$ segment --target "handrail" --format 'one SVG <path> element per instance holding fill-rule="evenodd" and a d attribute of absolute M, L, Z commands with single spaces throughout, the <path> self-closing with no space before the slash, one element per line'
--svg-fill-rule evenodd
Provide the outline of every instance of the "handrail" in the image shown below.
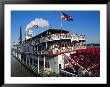
<path fill-rule="evenodd" d="M 36 41 L 38 43 L 46 42 L 51 40 L 60 39 L 58 40 L 63 39 L 67 39 L 80 40 L 85 40 L 87 38 L 83 35 L 77 36 L 79 35 L 74 36 L 73 34 L 52 34 L 50 35 L 49 35 L 45 37 L 37 38 Z"/>
<path fill-rule="evenodd" d="M 69 46 L 67 47 L 62 47 L 58 48 L 58 47 L 52 49 L 39 51 L 35 51 L 39 54 L 54 54 L 63 52 L 67 52 L 80 49 L 86 49 L 86 46 L 75 46 L 71 47 L 73 46 Z"/>
<path fill-rule="evenodd" d="M 83 69 L 85 69 L 89 74 L 89 71 L 78 63 L 72 59 L 68 56 L 64 54 L 62 55 L 67 56 L 65 57 L 70 59 L 76 64 Z"/>

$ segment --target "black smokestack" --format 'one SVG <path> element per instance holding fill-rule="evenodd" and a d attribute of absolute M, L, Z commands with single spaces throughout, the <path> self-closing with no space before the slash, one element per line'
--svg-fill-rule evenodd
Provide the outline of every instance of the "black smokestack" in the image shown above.
<path fill-rule="evenodd" d="M 20 44 L 22 44 L 22 29 L 20 25 Z"/>

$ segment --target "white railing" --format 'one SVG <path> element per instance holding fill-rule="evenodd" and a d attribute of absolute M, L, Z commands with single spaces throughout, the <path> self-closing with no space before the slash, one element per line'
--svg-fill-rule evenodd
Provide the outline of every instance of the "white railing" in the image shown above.
<path fill-rule="evenodd" d="M 53 34 L 49 35 L 45 37 L 38 38 L 36 39 L 36 43 L 40 43 L 50 41 L 64 39 L 71 39 L 72 41 L 77 40 L 77 41 L 80 40 L 86 40 L 86 37 L 82 35 L 78 36 L 74 36 L 73 34 Z"/>
<path fill-rule="evenodd" d="M 63 52 L 67 52 L 80 49 L 86 49 L 86 46 L 76 46 L 70 47 L 72 46 L 68 47 L 64 47 L 51 49 L 46 51 L 44 50 L 40 51 L 36 51 L 37 54 L 43 54 L 41 55 L 46 54 L 55 54 Z"/>

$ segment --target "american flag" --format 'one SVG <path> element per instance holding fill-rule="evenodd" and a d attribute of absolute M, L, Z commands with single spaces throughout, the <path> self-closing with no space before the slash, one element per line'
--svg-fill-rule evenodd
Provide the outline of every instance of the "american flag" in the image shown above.
<path fill-rule="evenodd" d="M 69 21 L 73 21 L 73 20 L 72 16 L 70 16 L 66 14 L 63 12 L 61 12 L 61 19 L 64 20 Z"/>

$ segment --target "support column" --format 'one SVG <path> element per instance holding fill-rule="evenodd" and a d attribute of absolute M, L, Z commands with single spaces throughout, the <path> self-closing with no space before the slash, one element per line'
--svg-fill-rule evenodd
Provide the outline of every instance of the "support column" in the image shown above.
<path fill-rule="evenodd" d="M 44 58 L 44 65 L 43 63 L 44 67 L 44 71 L 45 69 L 45 55 Z"/>
<path fill-rule="evenodd" d="M 26 58 L 26 66 L 27 64 L 27 56 Z"/>
<path fill-rule="evenodd" d="M 37 52 L 38 50 L 38 44 L 37 46 Z"/>
<path fill-rule="evenodd" d="M 46 43 L 46 50 L 47 48 L 47 41 Z"/>
<path fill-rule="evenodd" d="M 39 73 L 39 55 L 38 57 L 38 75 Z"/>
<path fill-rule="evenodd" d="M 34 65 L 34 58 L 32 58 L 32 65 Z"/>
<path fill-rule="evenodd" d="M 30 66 L 30 57 L 29 59 L 29 68 Z"/>

